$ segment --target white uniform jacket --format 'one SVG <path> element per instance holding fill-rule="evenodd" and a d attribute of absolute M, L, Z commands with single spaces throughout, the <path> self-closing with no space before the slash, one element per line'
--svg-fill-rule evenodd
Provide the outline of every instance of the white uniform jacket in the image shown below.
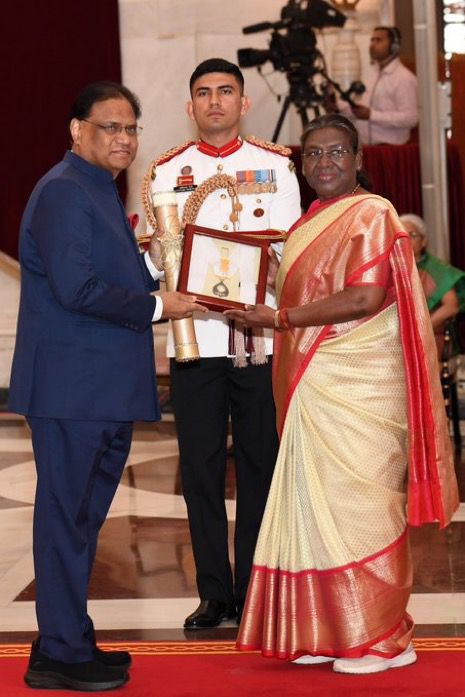
<path fill-rule="evenodd" d="M 177 197 L 179 218 L 182 219 L 184 204 L 192 192 L 189 185 L 182 187 L 186 176 L 193 179 L 192 185 L 199 185 L 208 178 L 217 174 L 226 174 L 234 177 L 239 182 L 239 201 L 242 206 L 235 227 L 236 232 L 270 229 L 288 230 L 301 214 L 299 188 L 293 164 L 289 159 L 290 149 L 255 139 L 243 140 L 239 139 L 232 149 L 220 149 L 226 154 L 218 156 L 207 154 L 199 150 L 199 146 L 209 148 L 203 144 L 190 142 L 169 151 L 152 162 L 144 186 L 151 189 L 151 193 L 172 191 L 176 188 L 189 190 L 177 190 Z M 209 312 L 208 317 L 196 316 L 194 322 L 201 357 L 211 357 L 228 356 L 229 325 L 220 312 Z M 217 230 L 234 232 L 234 225 L 230 218 L 232 211 L 231 198 L 225 189 L 217 189 L 206 198 L 197 215 L 196 224 Z M 240 182 L 260 171 L 264 172 L 263 177 L 268 180 L 270 191 L 258 194 L 253 184 L 241 187 Z M 272 330 L 265 330 L 266 354 L 272 354 Z M 275 306 L 274 293 L 268 288 L 265 301 L 268 305 Z M 172 337 L 168 338 L 168 356 L 174 356 Z M 145 190 L 144 202 L 147 212 L 149 192 Z M 148 227 L 150 231 L 150 215 L 148 215 Z"/>

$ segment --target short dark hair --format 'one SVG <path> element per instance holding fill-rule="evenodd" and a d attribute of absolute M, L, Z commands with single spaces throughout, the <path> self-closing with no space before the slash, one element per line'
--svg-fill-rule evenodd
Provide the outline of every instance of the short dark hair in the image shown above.
<path fill-rule="evenodd" d="M 241 92 L 243 92 L 244 86 L 244 77 L 238 66 L 222 58 L 212 58 L 204 61 L 198 65 L 190 77 L 189 86 L 191 95 L 192 95 L 192 91 L 195 81 L 204 75 L 211 73 L 224 73 L 233 75 L 237 80 L 240 86 Z"/>
<path fill-rule="evenodd" d="M 88 85 L 79 93 L 74 102 L 71 109 L 69 119 L 70 121 L 74 118 L 81 120 L 86 118 L 90 115 L 93 105 L 98 102 L 106 101 L 110 99 L 118 99 L 123 98 L 127 100 L 132 108 L 136 119 L 139 119 L 141 115 L 141 109 L 140 102 L 137 96 L 122 84 L 110 81 L 98 81 Z"/>
<path fill-rule="evenodd" d="M 351 120 L 340 114 L 334 113 L 330 113 L 319 116 L 310 121 L 305 128 L 300 139 L 302 151 L 304 149 L 305 143 L 310 133 L 326 128 L 335 128 L 347 134 L 349 138 L 354 155 L 360 151 L 360 143 L 358 131 Z M 356 176 L 358 182 L 361 186 L 369 191 L 373 189 L 370 177 L 365 169 L 359 169 Z"/>
<path fill-rule="evenodd" d="M 393 44 L 395 48 L 396 46 L 396 50 L 400 49 L 401 39 L 401 33 L 399 28 L 395 26 L 380 25 L 375 27 L 373 31 L 385 31 L 388 35 L 390 42 L 390 47 L 392 50 Z"/>

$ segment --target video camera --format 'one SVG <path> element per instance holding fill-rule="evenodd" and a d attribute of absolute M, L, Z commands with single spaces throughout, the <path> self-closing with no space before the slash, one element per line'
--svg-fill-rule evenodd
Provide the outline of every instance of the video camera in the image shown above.
<path fill-rule="evenodd" d="M 246 27 L 242 30 L 245 35 L 271 29 L 272 33 L 269 50 L 264 50 L 249 48 L 239 49 L 238 54 L 239 67 L 255 67 L 263 64 L 267 61 L 271 61 L 276 70 L 285 71 L 293 69 L 297 66 L 313 66 L 315 59 L 319 57 L 319 53 L 316 49 L 316 38 L 312 27 L 319 28 L 327 26 L 335 26 L 342 27 L 347 19 L 343 14 L 322 0 L 290 0 L 281 11 L 281 21 L 275 22 L 264 22 Z M 286 34 L 281 34 L 278 30 L 285 30 Z"/>
<path fill-rule="evenodd" d="M 273 139 L 277 139 L 281 125 L 290 102 L 294 103 L 304 126 L 309 121 L 305 110 L 311 106 L 317 113 L 319 106 L 326 100 L 329 85 L 333 86 L 341 98 L 353 105 L 352 94 L 362 94 L 365 89 L 362 83 L 353 81 L 348 90 L 343 91 L 339 85 L 328 76 L 324 57 L 316 47 L 317 40 L 313 28 L 342 27 L 346 20 L 345 15 L 323 0 L 289 0 L 281 11 L 281 20 L 277 22 L 264 22 L 242 28 L 243 33 L 248 34 L 268 30 L 272 31 L 268 49 L 243 48 L 238 50 L 238 63 L 241 68 L 256 67 L 261 72 L 261 66 L 269 60 L 273 65 L 274 69 L 286 73 L 290 88 Z M 315 83 L 313 78 L 318 75 L 322 78 L 319 84 Z"/>

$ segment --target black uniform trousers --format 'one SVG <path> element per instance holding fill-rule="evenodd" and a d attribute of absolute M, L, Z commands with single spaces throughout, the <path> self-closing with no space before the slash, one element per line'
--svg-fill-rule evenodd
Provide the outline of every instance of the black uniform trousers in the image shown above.
<path fill-rule="evenodd" d="M 230 602 L 244 599 L 250 575 L 255 546 L 277 456 L 278 446 L 271 381 L 271 356 L 265 365 L 236 368 L 229 357 L 202 358 L 194 363 L 178 363 L 171 361 L 172 396 L 179 444 L 183 494 L 186 502 L 197 575 L 197 585 L 200 599 Z M 228 524 L 225 505 L 225 484 L 229 414 L 231 418 L 236 476 L 236 519 L 234 541 L 234 585 L 228 551 Z"/>

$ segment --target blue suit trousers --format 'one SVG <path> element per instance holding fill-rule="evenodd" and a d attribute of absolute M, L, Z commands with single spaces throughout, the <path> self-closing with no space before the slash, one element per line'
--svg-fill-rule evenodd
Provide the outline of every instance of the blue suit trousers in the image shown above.
<path fill-rule="evenodd" d="M 86 421 L 29 417 L 37 474 L 37 483 L 33 531 L 33 548 L 36 583 L 36 603 L 41 652 L 56 660 L 67 662 L 91 661 L 94 641 L 92 621 L 87 613 L 87 591 L 97 547 L 98 533 L 105 519 L 119 483 L 130 450 L 133 422 Z"/>

